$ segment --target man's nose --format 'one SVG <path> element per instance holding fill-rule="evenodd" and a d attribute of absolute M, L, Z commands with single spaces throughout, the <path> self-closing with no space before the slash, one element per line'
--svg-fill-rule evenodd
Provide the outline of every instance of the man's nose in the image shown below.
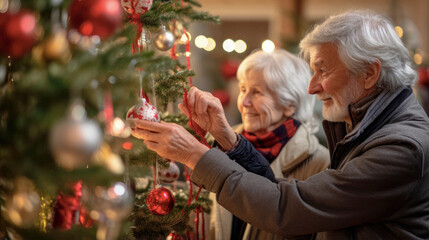
<path fill-rule="evenodd" d="M 310 81 L 308 89 L 308 92 L 313 95 L 313 94 L 317 94 L 321 92 L 322 91 L 322 87 L 320 83 L 319 78 L 317 76 L 313 75 Z"/>

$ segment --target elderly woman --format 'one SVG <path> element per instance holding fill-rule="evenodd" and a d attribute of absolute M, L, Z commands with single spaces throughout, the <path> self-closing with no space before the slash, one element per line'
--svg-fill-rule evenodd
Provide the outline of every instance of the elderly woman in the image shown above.
<path fill-rule="evenodd" d="M 240 92 L 237 101 L 237 106 L 242 118 L 242 123 L 234 130 L 248 140 L 269 162 L 276 178 L 283 178 L 303 180 L 327 168 L 330 162 L 328 150 L 320 144 L 314 134 L 318 127 L 313 117 L 313 109 L 315 101 L 315 97 L 307 93 L 307 88 L 311 75 L 308 64 L 303 60 L 284 50 L 276 50 L 271 53 L 258 51 L 248 56 L 240 65 L 237 72 L 238 83 Z M 279 237 L 248 225 L 245 231 L 245 223 L 238 218 L 230 214 L 226 209 L 215 203 L 211 214 L 211 234 L 213 239 L 283 239 Z M 248 170 L 256 173 L 260 170 L 253 163 Z M 208 94 L 208 98 L 214 98 Z"/>

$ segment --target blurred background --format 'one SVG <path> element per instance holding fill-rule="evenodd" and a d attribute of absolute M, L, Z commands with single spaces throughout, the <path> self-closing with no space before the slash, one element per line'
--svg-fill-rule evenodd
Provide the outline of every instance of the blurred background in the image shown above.
<path fill-rule="evenodd" d="M 428 81 L 429 17 L 429 0 L 421 0 L 303 0 L 201 0 L 202 10 L 219 16 L 221 20 L 220 24 L 197 23 L 190 26 L 189 31 L 191 39 L 191 67 L 196 73 L 194 80 L 194 85 L 206 91 L 211 91 L 215 96 L 219 97 L 224 105 L 230 124 L 240 123 L 240 115 L 236 109 L 237 83 L 235 72 L 240 61 L 256 49 L 271 51 L 275 48 L 283 48 L 294 53 L 298 53 L 298 44 L 301 38 L 310 30 L 313 25 L 322 21 L 327 17 L 350 9 L 369 9 L 388 15 L 395 23 L 397 32 L 409 50 L 420 75 L 419 85 L 416 93 L 424 106 L 428 109 L 426 88 Z M 317 109 L 321 108 L 319 102 Z"/>

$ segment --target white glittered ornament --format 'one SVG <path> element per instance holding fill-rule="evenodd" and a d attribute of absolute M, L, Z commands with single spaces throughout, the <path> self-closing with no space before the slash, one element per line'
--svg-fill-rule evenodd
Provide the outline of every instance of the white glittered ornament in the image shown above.
<path fill-rule="evenodd" d="M 130 126 L 131 127 L 135 126 L 134 125 L 133 121 L 136 120 L 145 120 L 149 121 L 158 122 L 160 121 L 160 117 L 156 108 L 149 103 L 147 102 L 145 98 L 140 98 L 140 102 L 129 109 L 128 113 L 127 111 L 126 119 Z"/>
<path fill-rule="evenodd" d="M 158 50 L 165 51 L 169 50 L 174 45 L 175 39 L 174 34 L 167 30 L 165 26 L 161 26 L 159 30 L 156 34 L 153 40 L 153 42 L 155 46 Z"/>
<path fill-rule="evenodd" d="M 126 12 L 130 14 L 143 14 L 147 12 L 151 8 L 153 1 L 154 0 L 121 0 L 121 4 Z"/>
<path fill-rule="evenodd" d="M 88 164 L 92 156 L 99 148 L 103 140 L 103 134 L 97 123 L 93 120 L 87 119 L 85 110 L 79 102 L 75 102 L 70 109 L 70 115 L 53 126 L 50 135 L 50 147 L 55 160 L 58 165 L 69 171 L 84 166 Z"/>
<path fill-rule="evenodd" d="M 177 180 L 180 174 L 180 170 L 177 164 L 173 162 L 170 162 L 170 164 L 169 168 L 159 170 L 159 179 L 161 182 L 162 183 L 172 183 Z"/>

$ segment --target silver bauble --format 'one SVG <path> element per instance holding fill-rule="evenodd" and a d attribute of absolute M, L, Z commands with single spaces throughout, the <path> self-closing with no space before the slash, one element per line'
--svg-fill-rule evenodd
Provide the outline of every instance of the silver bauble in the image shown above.
<path fill-rule="evenodd" d="M 153 40 L 153 42 L 155 46 L 158 50 L 165 51 L 169 50 L 174 44 L 175 39 L 174 34 L 167 30 L 165 26 L 161 26 L 159 30 L 156 34 Z"/>
<path fill-rule="evenodd" d="M 131 210 L 132 210 L 134 197 L 131 190 L 127 187 L 125 183 L 117 182 L 109 187 L 97 186 L 91 189 L 85 186 L 84 185 L 82 198 L 84 203 L 92 210 L 98 212 L 99 216 L 103 216 L 113 221 L 120 221 L 127 217 Z"/>
<path fill-rule="evenodd" d="M 50 147 L 53 155 L 58 165 L 69 171 L 82 167 L 88 164 L 93 154 L 98 150 L 102 143 L 103 138 L 103 134 L 97 123 L 93 120 L 86 118 L 83 107 L 79 104 L 76 104 L 71 107 L 70 112 L 71 112 L 69 117 L 55 124 L 50 133 Z M 79 111 L 80 116 L 76 116 Z"/>
<path fill-rule="evenodd" d="M 33 224 L 37 219 L 39 215 L 40 201 L 40 197 L 36 191 L 33 184 L 31 180 L 23 177 L 19 177 L 15 184 L 15 188 L 14 192 L 10 195 L 6 197 L 5 208 L 6 212 L 5 216 L 9 221 L 18 226 L 23 227 L 29 226 Z"/>

